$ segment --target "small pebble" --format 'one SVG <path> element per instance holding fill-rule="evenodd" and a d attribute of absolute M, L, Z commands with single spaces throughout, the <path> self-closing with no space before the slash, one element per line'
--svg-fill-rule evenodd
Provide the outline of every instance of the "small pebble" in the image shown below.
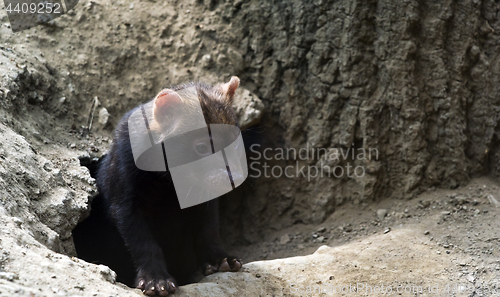
<path fill-rule="evenodd" d="M 288 234 L 283 234 L 285 235 L 281 236 L 280 240 L 280 244 L 282 244 L 283 245 L 288 243 L 289 241 L 290 243 L 290 238 Z"/>
<path fill-rule="evenodd" d="M 14 274 L 16 273 L 8 272 L 0 272 L 0 279 L 4 279 L 8 281 L 13 281 L 17 279 L 19 279 L 18 275 Z"/>
<path fill-rule="evenodd" d="M 381 209 L 377 210 L 376 214 L 378 219 L 380 220 L 384 220 L 383 219 L 387 214 L 387 210 L 385 209 Z"/>

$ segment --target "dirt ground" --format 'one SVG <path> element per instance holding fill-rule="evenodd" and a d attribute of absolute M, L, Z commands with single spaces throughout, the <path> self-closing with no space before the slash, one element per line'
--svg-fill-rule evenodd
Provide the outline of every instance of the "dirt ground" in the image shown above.
<path fill-rule="evenodd" d="M 374 241 L 372 248 L 385 248 L 380 244 L 389 241 L 390 232 L 399 232 L 397 241 L 391 241 L 390 249 L 386 251 L 386 259 L 370 259 L 371 263 L 384 262 L 390 258 L 405 255 L 400 261 L 395 269 L 403 275 L 420 267 L 432 267 L 436 264 L 433 256 L 419 258 L 408 256 L 407 243 L 427 246 L 426 252 L 443 258 L 446 266 L 444 271 L 435 270 L 436 275 L 445 276 L 450 282 L 450 297 L 461 291 L 451 291 L 452 285 L 473 286 L 477 289 L 472 293 L 467 290 L 463 291 L 464 296 L 497 296 L 500 292 L 500 204 L 498 200 L 500 184 L 495 178 L 482 177 L 471 181 L 467 186 L 453 190 L 430 189 L 412 200 L 386 199 L 374 204 L 348 205 L 340 208 L 323 223 L 319 225 L 295 225 L 287 229 L 274 232 L 266 236 L 263 242 L 246 246 L 232 247 L 233 253 L 238 253 L 246 262 L 267 259 L 276 259 L 313 254 L 320 246 L 327 245 L 333 247 L 348 247 L 358 242 Z M 392 274 L 376 280 L 383 284 L 391 284 L 396 277 Z M 359 259 L 354 255 L 349 258 L 342 258 L 343 263 L 356 263 Z"/>

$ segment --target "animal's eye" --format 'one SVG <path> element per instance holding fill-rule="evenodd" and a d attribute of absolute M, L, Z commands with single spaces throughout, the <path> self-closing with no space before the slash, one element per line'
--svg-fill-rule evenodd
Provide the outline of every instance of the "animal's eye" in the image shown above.
<path fill-rule="evenodd" d="M 204 154 L 208 153 L 208 148 L 206 144 L 202 143 L 196 145 L 196 151 L 200 154 Z"/>

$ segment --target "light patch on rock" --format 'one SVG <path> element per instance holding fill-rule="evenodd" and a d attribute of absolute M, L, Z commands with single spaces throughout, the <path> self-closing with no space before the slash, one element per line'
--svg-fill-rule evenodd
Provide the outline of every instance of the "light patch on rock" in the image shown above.
<path fill-rule="evenodd" d="M 282 237 L 281 235 L 280 242 L 282 245 L 289 243 L 287 242 L 290 242 L 290 238 L 288 234 L 284 234 Z"/>
<path fill-rule="evenodd" d="M 241 88 L 241 89 L 237 91 L 234 97 L 234 102 L 233 107 L 234 107 L 239 120 L 240 126 L 242 130 L 246 129 L 259 123 L 262 116 L 263 111 L 265 107 L 263 103 L 257 96 L 246 89 Z"/>
<path fill-rule="evenodd" d="M 377 217 L 379 220 L 383 220 L 384 218 L 387 214 L 387 210 L 385 209 L 378 209 L 376 215 L 377 213 Z"/>
<path fill-rule="evenodd" d="M 109 117 L 109 113 L 106 108 L 104 108 L 104 107 L 100 109 L 98 119 L 99 123 L 103 126 L 105 126 L 108 122 Z"/>

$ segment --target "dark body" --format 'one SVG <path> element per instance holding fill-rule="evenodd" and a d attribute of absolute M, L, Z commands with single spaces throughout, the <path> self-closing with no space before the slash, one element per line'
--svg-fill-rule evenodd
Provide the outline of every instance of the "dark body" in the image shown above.
<path fill-rule="evenodd" d="M 220 244 L 217 199 L 185 209 L 180 208 L 173 183 L 169 172 L 149 172 L 138 169 L 134 163 L 129 136 L 128 118 L 135 109 L 125 115 L 118 125 L 110 151 L 102 161 L 97 173 L 97 183 L 103 204 L 110 218 L 123 239 L 137 270 L 136 286 L 142 289 L 149 295 L 166 295 L 175 292 L 177 286 L 196 281 L 196 275 L 200 272 L 206 275 L 219 271 L 238 271 L 242 263 L 234 257 L 227 254 Z M 230 105 L 233 92 L 227 96 L 223 94 L 227 101 L 221 100 L 217 90 L 204 84 L 196 84 L 200 100 L 207 124 L 218 123 L 236 124 L 235 116 Z"/>

